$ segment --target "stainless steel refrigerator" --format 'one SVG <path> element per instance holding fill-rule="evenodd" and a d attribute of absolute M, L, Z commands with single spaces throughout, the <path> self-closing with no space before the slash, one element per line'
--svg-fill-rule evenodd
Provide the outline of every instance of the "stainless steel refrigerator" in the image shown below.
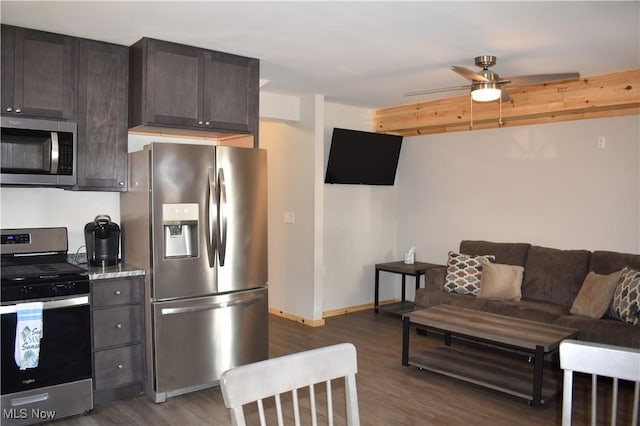
<path fill-rule="evenodd" d="M 121 195 L 121 220 L 124 262 L 146 269 L 145 301 L 147 382 L 146 391 L 156 403 L 169 397 L 218 384 L 221 373 L 231 367 L 268 358 L 266 151 L 258 149 L 167 143 L 150 143 L 143 150 L 129 154 L 129 190 Z"/>

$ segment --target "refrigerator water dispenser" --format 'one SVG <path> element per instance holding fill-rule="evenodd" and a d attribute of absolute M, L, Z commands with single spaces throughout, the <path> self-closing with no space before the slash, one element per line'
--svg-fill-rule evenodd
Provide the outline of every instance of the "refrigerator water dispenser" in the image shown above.
<path fill-rule="evenodd" d="M 163 204 L 162 215 L 164 234 L 164 258 L 172 258 L 197 257 L 198 251 L 199 205 L 194 203 L 184 203 L 180 204 Z"/>

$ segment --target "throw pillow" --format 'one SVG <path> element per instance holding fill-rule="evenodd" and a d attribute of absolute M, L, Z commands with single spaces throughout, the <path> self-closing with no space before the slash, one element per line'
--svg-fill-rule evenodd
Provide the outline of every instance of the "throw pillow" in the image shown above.
<path fill-rule="evenodd" d="M 508 300 L 519 301 L 522 297 L 522 284 L 524 269 L 522 266 L 509 265 L 505 264 L 495 264 L 488 262 L 482 261 L 482 271 L 480 283 L 480 289 L 477 295 L 478 298 L 484 298 L 500 300 Z"/>
<path fill-rule="evenodd" d="M 491 262 L 495 260 L 495 256 L 491 255 L 468 255 L 451 252 L 449 252 L 447 267 L 447 273 L 444 288 L 446 292 L 455 292 L 461 294 L 471 294 L 475 295 L 479 292 L 482 269 L 481 261 Z"/>
<path fill-rule="evenodd" d="M 599 319 L 604 315 L 611 304 L 612 298 L 620 277 L 622 271 L 618 271 L 607 275 L 601 275 L 591 271 L 586 277 L 578 294 L 576 297 L 570 310 L 571 314 L 589 317 Z"/>
<path fill-rule="evenodd" d="M 609 313 L 612 317 L 637 326 L 640 322 L 640 271 L 625 267 L 622 271 L 613 295 L 613 299 Z"/>

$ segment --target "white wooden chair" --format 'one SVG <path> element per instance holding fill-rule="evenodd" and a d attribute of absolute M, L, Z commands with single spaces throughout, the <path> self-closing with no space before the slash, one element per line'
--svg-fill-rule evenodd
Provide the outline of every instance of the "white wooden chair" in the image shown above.
<path fill-rule="evenodd" d="M 618 380 L 627 380 L 635 383 L 633 409 L 631 425 L 638 426 L 638 408 L 640 396 L 640 350 L 623 347 L 571 340 L 563 340 L 560 345 L 560 364 L 564 372 L 563 390 L 562 421 L 562 426 L 570 426 L 572 417 L 572 406 L 573 372 L 592 374 L 591 411 L 591 425 L 596 425 L 597 377 L 601 376 L 613 378 L 611 410 L 611 425 L 616 425 L 617 419 Z"/>
<path fill-rule="evenodd" d="M 278 424 L 283 426 L 284 420 L 281 395 L 291 393 L 293 414 L 295 425 L 300 425 L 300 413 L 299 390 L 307 388 L 312 426 L 317 424 L 318 411 L 316 405 L 314 385 L 320 383 L 326 383 L 327 421 L 329 425 L 333 425 L 333 406 L 331 380 L 344 378 L 344 387 L 347 425 L 360 425 L 355 376 L 357 371 L 356 348 L 351 342 L 334 345 L 278 357 L 233 368 L 222 374 L 220 384 L 225 406 L 229 408 L 233 425 L 246 425 L 243 406 L 253 402 L 257 403 L 261 425 L 266 425 L 265 411 L 263 401 L 274 397 Z M 306 400 L 306 391 L 303 396 Z"/>

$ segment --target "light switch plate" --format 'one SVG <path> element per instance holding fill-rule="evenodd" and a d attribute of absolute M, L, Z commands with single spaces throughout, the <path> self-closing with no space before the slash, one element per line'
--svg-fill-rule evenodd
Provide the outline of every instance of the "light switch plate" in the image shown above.
<path fill-rule="evenodd" d="M 291 224 L 295 223 L 295 212 L 289 211 L 285 211 L 284 216 L 284 222 L 287 223 Z"/>

